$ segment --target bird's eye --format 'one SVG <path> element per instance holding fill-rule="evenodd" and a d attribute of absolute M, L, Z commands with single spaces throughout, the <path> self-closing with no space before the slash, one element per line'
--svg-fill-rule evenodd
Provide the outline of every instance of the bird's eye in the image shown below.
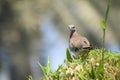
<path fill-rule="evenodd" d="M 75 29 L 75 27 L 71 27 L 74 29 Z"/>

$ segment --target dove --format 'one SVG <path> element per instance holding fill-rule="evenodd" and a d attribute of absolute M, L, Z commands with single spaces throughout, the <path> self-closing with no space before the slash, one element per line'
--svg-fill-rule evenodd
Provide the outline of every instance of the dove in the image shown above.
<path fill-rule="evenodd" d="M 69 44 L 69 48 L 71 52 L 78 54 L 78 53 L 81 54 L 82 54 L 81 51 L 84 52 L 87 50 L 93 49 L 92 48 L 90 45 L 90 43 L 87 38 L 82 36 L 77 33 L 75 25 L 68 25 L 70 31 Z"/>

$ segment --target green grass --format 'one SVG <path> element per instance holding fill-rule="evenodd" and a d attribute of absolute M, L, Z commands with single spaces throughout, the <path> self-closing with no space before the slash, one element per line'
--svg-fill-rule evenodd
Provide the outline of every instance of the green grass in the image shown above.
<path fill-rule="evenodd" d="M 104 62 L 105 63 L 101 64 L 101 56 L 100 58 L 102 51 L 102 50 L 97 49 L 95 50 L 91 50 L 88 55 L 88 57 L 84 60 L 80 58 L 78 59 L 73 59 L 69 61 L 68 56 L 67 59 L 65 61 L 65 65 L 60 65 L 58 69 L 57 70 L 53 72 L 50 69 L 50 65 L 48 68 L 48 66 L 44 67 L 49 70 L 50 70 L 46 75 L 46 71 L 48 70 L 42 69 L 44 74 L 45 75 L 41 78 L 44 80 L 120 80 L 120 54 L 118 53 L 113 52 L 109 51 L 104 53 Z M 68 51 L 66 52 L 70 54 Z M 104 67 L 101 66 L 104 65 Z M 103 67 L 104 69 L 104 70 L 102 69 Z"/>

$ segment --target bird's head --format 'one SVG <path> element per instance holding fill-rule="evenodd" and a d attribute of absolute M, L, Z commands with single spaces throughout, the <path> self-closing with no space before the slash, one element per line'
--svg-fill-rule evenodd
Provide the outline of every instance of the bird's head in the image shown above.
<path fill-rule="evenodd" d="M 71 31 L 75 31 L 76 29 L 75 25 L 68 25 L 68 27 L 70 30 Z"/>

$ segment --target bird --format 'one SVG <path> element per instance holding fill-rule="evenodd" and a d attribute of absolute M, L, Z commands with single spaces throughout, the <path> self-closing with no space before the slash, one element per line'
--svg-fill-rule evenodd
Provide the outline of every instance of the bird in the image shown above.
<path fill-rule="evenodd" d="M 71 52 L 75 53 L 75 55 L 76 57 L 80 55 L 84 55 L 86 52 L 87 51 L 91 50 L 92 48 L 90 44 L 90 43 L 87 38 L 80 35 L 78 33 L 76 30 L 76 29 L 75 25 L 71 24 L 72 25 L 68 25 L 69 31 L 70 29 L 69 43 L 69 48 Z"/>

